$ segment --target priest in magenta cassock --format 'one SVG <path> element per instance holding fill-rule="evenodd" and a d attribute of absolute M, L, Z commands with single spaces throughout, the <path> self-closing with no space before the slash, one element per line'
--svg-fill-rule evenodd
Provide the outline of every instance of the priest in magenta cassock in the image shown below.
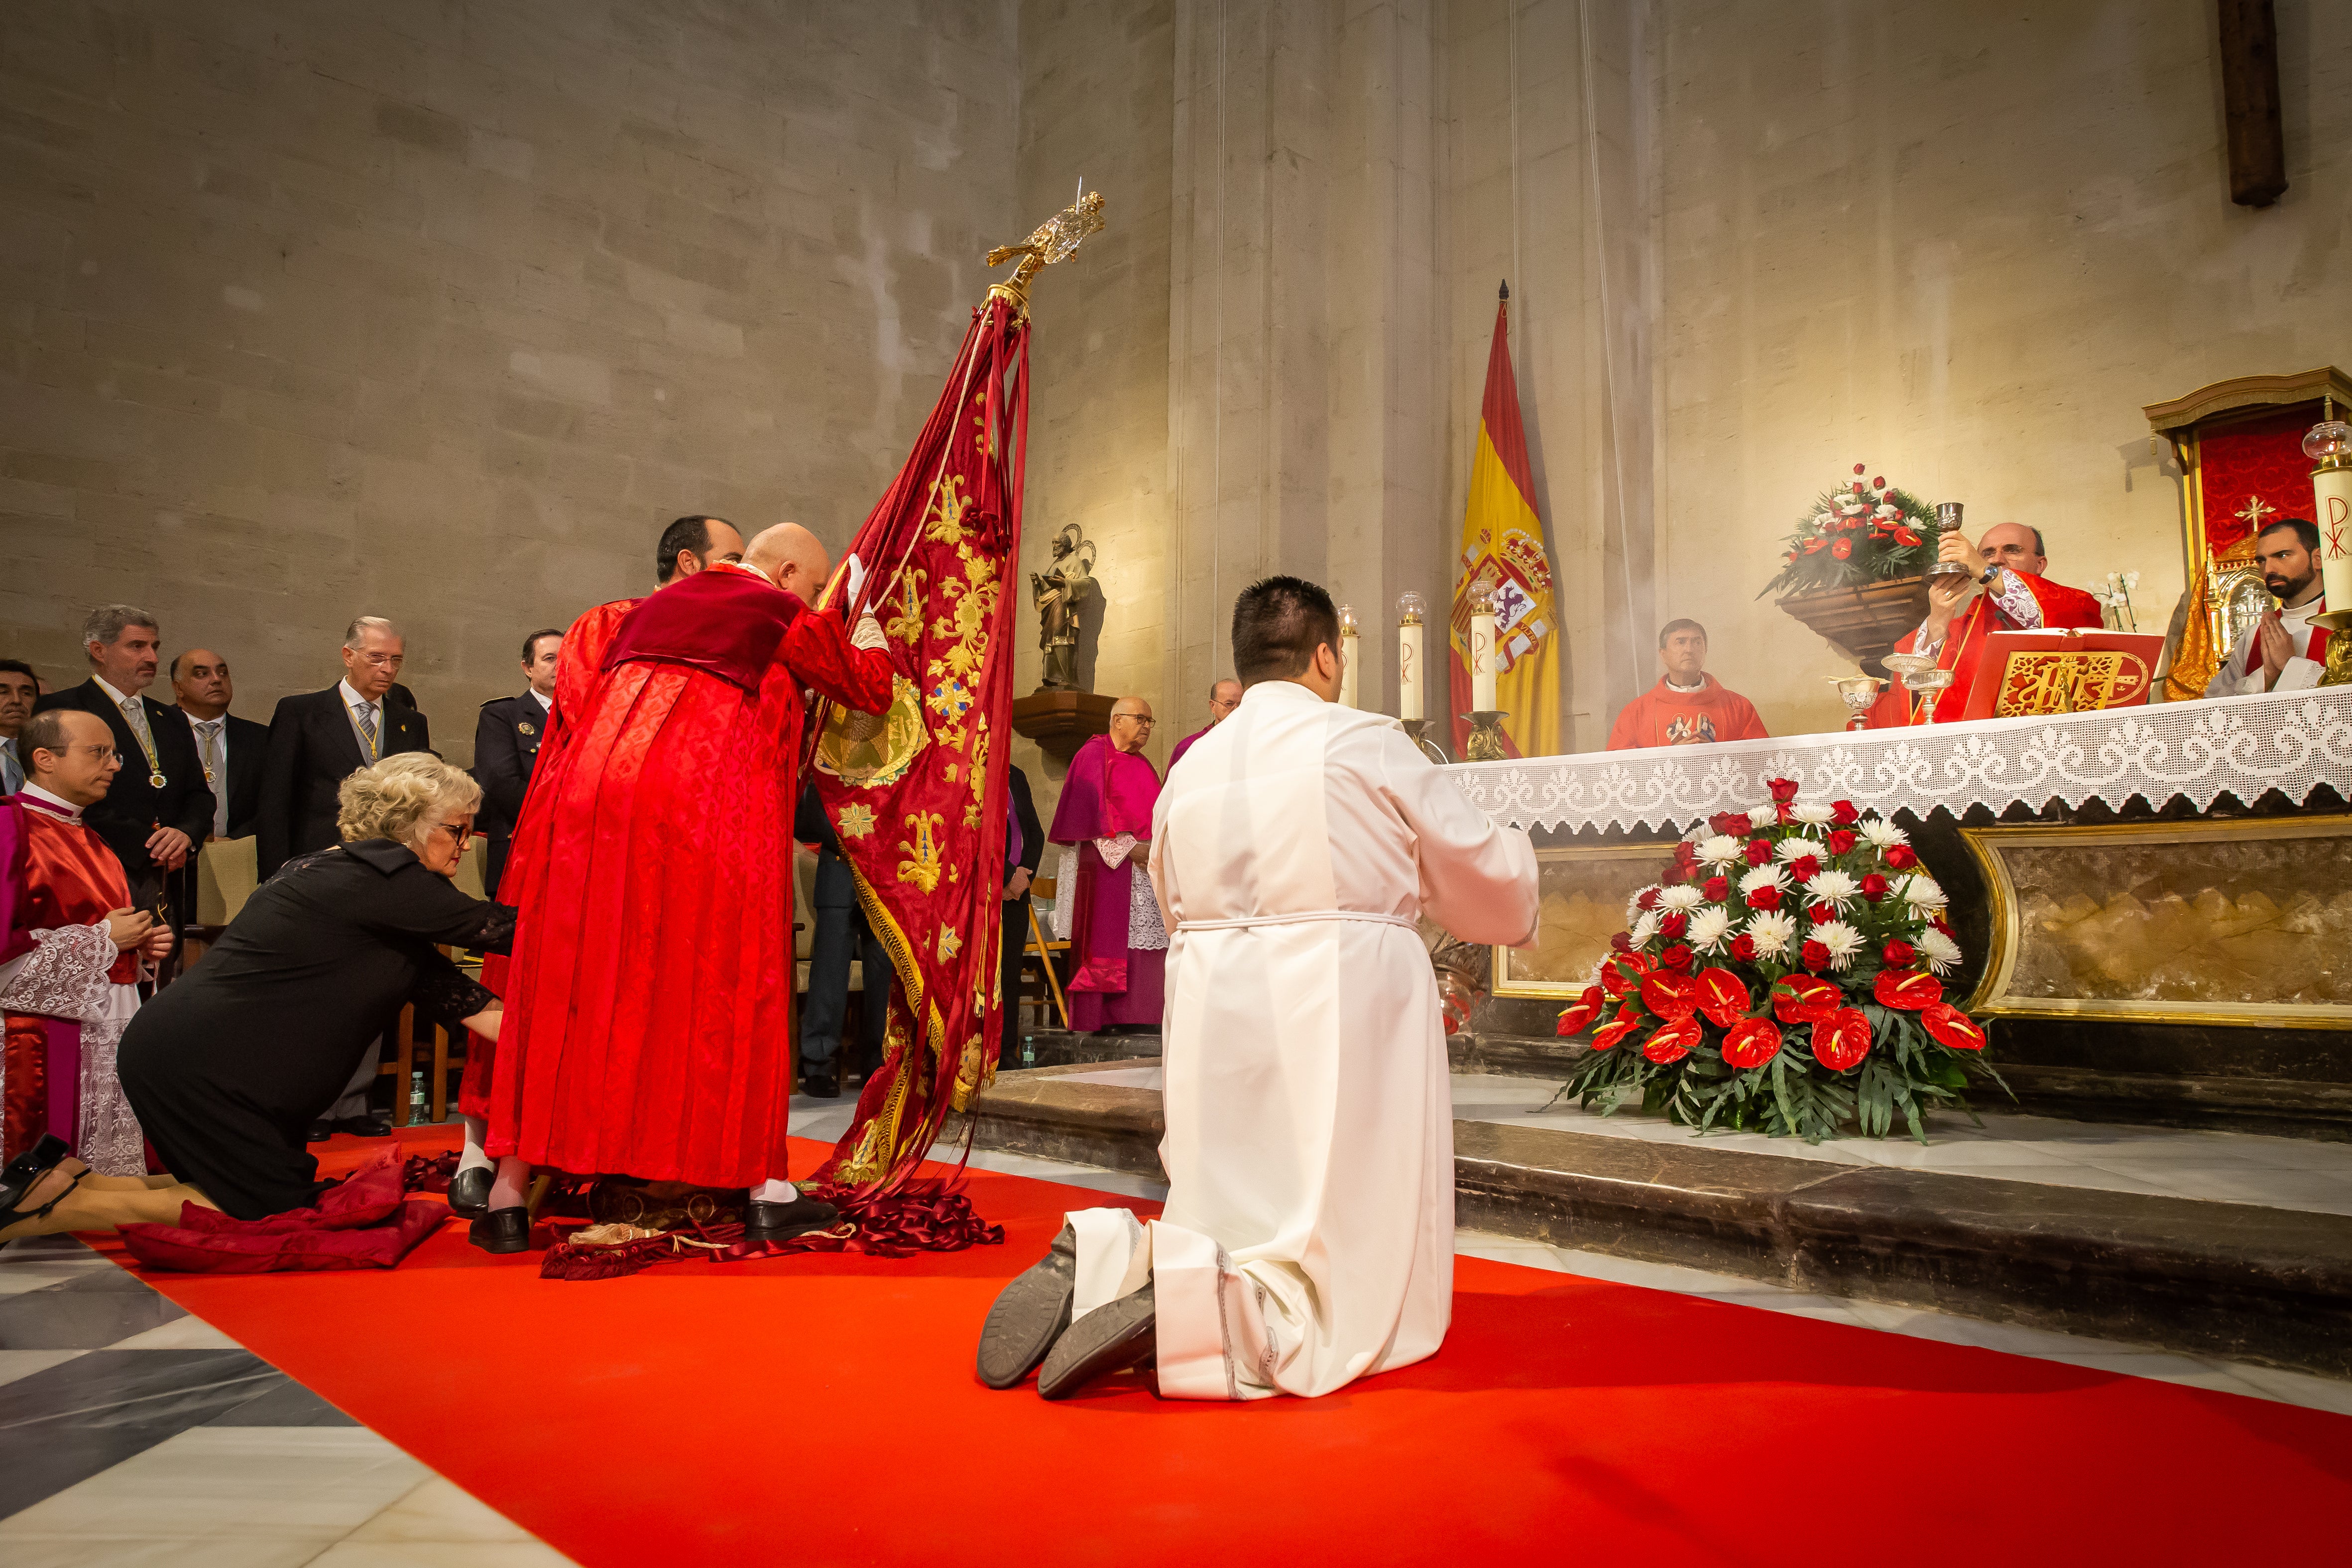
<path fill-rule="evenodd" d="M 1141 751 L 1155 723 L 1148 702 L 1127 697 L 1115 704 L 1108 735 L 1092 737 L 1080 747 L 1068 770 L 1048 838 L 1054 843 L 1076 847 L 1068 897 L 1071 976 L 1067 987 L 1071 1028 L 1084 1034 L 1121 1026 L 1155 1030 L 1160 1026 L 1167 939 L 1148 871 L 1150 826 L 1161 783 Z"/>

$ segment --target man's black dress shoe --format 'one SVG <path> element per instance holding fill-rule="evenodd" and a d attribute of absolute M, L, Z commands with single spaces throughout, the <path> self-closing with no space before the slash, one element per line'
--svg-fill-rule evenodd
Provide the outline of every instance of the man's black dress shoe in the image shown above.
<path fill-rule="evenodd" d="M 520 1205 L 489 1211 L 473 1220 L 469 1227 L 468 1239 L 472 1245 L 492 1254 L 512 1254 L 530 1250 L 531 1228 L 528 1209 Z"/>
<path fill-rule="evenodd" d="M 1038 1375 L 1038 1392 L 1045 1400 L 1070 1398 L 1091 1381 L 1132 1367 L 1156 1352 L 1156 1300 L 1153 1285 L 1150 1284 L 1077 1320 L 1053 1345 Z"/>
<path fill-rule="evenodd" d="M 754 1200 L 747 1202 L 744 1212 L 745 1240 L 749 1242 L 779 1241 L 832 1226 L 840 1215 L 836 1206 L 803 1196 L 789 1204 L 774 1204 Z"/>
<path fill-rule="evenodd" d="M 803 1094 L 817 1099 L 837 1099 L 841 1092 L 840 1078 L 837 1068 L 834 1063 L 814 1064 L 803 1063 L 799 1088 Z"/>
<path fill-rule="evenodd" d="M 493 1176 L 492 1169 L 484 1165 L 459 1171 L 451 1180 L 447 1192 L 448 1204 L 452 1211 L 462 1217 L 479 1218 L 488 1214 L 488 1200 Z"/>
<path fill-rule="evenodd" d="M 334 1131 L 334 1123 L 328 1120 L 322 1119 L 312 1122 L 307 1134 L 307 1142 L 314 1143 L 327 1142 L 331 1138 Z"/>
<path fill-rule="evenodd" d="M 1045 1258 L 1007 1284 L 988 1312 L 978 1349 L 977 1372 L 985 1386 L 1001 1390 L 1013 1387 L 1037 1367 L 1070 1324 L 1075 1280 L 1075 1231 L 1066 1222 Z"/>
<path fill-rule="evenodd" d="M 332 1130 L 365 1138 L 377 1138 L 388 1136 L 394 1129 L 388 1117 L 373 1113 L 363 1115 L 337 1119 L 332 1123 Z"/>

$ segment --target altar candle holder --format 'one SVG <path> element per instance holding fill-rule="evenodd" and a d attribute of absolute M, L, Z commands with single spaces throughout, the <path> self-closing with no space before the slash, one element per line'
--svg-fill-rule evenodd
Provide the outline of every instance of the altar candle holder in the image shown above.
<path fill-rule="evenodd" d="M 1471 762 L 1505 761 L 1509 755 L 1501 722 L 1508 716 L 1508 710 L 1475 710 L 1465 716 L 1473 725 L 1465 742 L 1465 758 Z"/>
<path fill-rule="evenodd" d="M 1401 720 L 1401 724 L 1418 750 L 1433 763 L 1439 765 L 1451 765 L 1453 760 L 1437 741 L 1430 732 L 1433 721 L 1424 718 Z"/>
<path fill-rule="evenodd" d="M 1887 683 L 1880 678 L 1864 675 L 1829 678 L 1851 715 L 1844 727 L 1849 731 L 1868 728 L 1868 711 L 1875 703 L 1880 692 Z"/>

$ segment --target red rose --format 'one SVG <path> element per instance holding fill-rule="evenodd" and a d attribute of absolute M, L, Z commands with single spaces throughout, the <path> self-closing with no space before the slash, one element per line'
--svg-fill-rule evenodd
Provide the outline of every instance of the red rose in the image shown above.
<path fill-rule="evenodd" d="M 1840 800 L 1832 803 L 1832 821 L 1842 826 L 1851 826 L 1859 820 L 1859 811 L 1851 800 Z"/>
<path fill-rule="evenodd" d="M 1661 918 L 1660 926 L 1661 931 L 1669 938 L 1679 939 L 1686 932 L 1688 925 L 1688 916 L 1684 910 L 1671 910 Z"/>
<path fill-rule="evenodd" d="M 1782 778 L 1768 781 L 1771 798 L 1776 803 L 1784 804 L 1793 801 L 1798 795 L 1801 786 L 1796 781 Z"/>
<path fill-rule="evenodd" d="M 1891 885 L 1887 878 L 1883 875 L 1874 872 L 1866 875 L 1862 879 L 1860 885 L 1861 891 L 1867 900 L 1874 903 L 1883 900 L 1890 890 Z"/>
<path fill-rule="evenodd" d="M 1708 817 L 1709 826 L 1718 835 L 1738 837 L 1747 833 L 1749 824 L 1746 813 L 1717 813 Z"/>
<path fill-rule="evenodd" d="M 1605 1005 L 1604 994 L 1598 984 L 1587 988 L 1579 1000 L 1560 1013 L 1556 1033 L 1562 1037 L 1573 1036 L 1583 1031 L 1600 1013 Z"/>
<path fill-rule="evenodd" d="M 1801 952 L 1801 963 L 1806 969 L 1817 972 L 1827 967 L 1831 962 L 1832 956 L 1827 947 L 1820 942 L 1809 940 L 1802 944 Z"/>
<path fill-rule="evenodd" d="M 1695 872 L 1695 868 L 1680 864 L 1676 864 L 1667 868 L 1662 876 L 1662 882 L 1668 886 L 1680 885 L 1687 881 Z"/>
<path fill-rule="evenodd" d="M 1874 477 L 1872 483 L 1874 489 L 1884 490 L 1886 487 L 1886 482 L 1883 477 Z"/>
<path fill-rule="evenodd" d="M 1849 538 L 1840 538 L 1831 545 L 1830 552 L 1835 559 L 1843 560 L 1849 559 L 1853 552 L 1853 541 Z"/>
<path fill-rule="evenodd" d="M 1731 952 L 1735 959 L 1743 962 L 1753 962 L 1756 956 L 1756 946 L 1753 939 L 1749 934 L 1742 933 L 1735 938 L 1731 944 Z"/>
<path fill-rule="evenodd" d="M 1810 908 L 1807 912 L 1811 922 L 1815 924 L 1826 923 L 1836 918 L 1838 911 L 1833 905 L 1826 903 L 1817 903 Z"/>
<path fill-rule="evenodd" d="M 1912 964 L 1916 957 L 1916 951 L 1910 943 L 1897 939 L 1886 942 L 1882 951 L 1882 956 L 1885 964 L 1895 967 L 1904 967 Z"/>
<path fill-rule="evenodd" d="M 1689 839 L 1677 841 L 1674 856 L 1676 864 L 1685 866 L 1695 865 L 1696 861 L 1696 847 Z"/>
<path fill-rule="evenodd" d="M 1833 855 L 1842 856 L 1850 852 L 1857 841 L 1857 835 L 1850 829 L 1839 828 L 1832 831 L 1827 837 L 1828 847 Z"/>
<path fill-rule="evenodd" d="M 1730 889 L 1727 879 L 1720 874 L 1706 879 L 1702 888 L 1703 894 L 1711 901 L 1723 902 L 1728 899 Z"/>
<path fill-rule="evenodd" d="M 1811 880 L 1821 873 L 1822 868 L 1818 858 L 1808 854 L 1790 863 L 1789 871 L 1792 879 L 1801 884 Z"/>
<path fill-rule="evenodd" d="M 1868 1055 L 1871 1044 L 1871 1031 L 1867 1016 L 1857 1009 L 1849 1007 L 1837 1009 L 1828 1018 L 1812 1026 L 1811 1048 L 1815 1059 L 1832 1071 L 1844 1071 L 1859 1066 Z"/>
<path fill-rule="evenodd" d="M 1778 1026 L 1768 1019 L 1747 1017 L 1731 1027 L 1723 1044 L 1722 1052 L 1725 1062 L 1735 1068 L 1745 1069 L 1762 1066 L 1777 1054 L 1782 1045 L 1782 1036 Z"/>
<path fill-rule="evenodd" d="M 1610 942 L 1611 949 L 1621 953 L 1630 952 L 1632 947 L 1629 932 L 1621 931 L 1612 936 Z"/>
<path fill-rule="evenodd" d="M 1660 896 L 1660 889 L 1656 888 L 1650 888 L 1643 890 L 1638 896 L 1635 901 L 1637 909 L 1643 910 L 1654 910 Z"/>
<path fill-rule="evenodd" d="M 1885 861 L 1893 869 L 1903 870 L 1913 868 L 1920 863 L 1915 850 L 1909 845 L 1896 845 L 1885 851 Z"/>
<path fill-rule="evenodd" d="M 1760 866 L 1769 861 L 1773 856 L 1773 846 L 1769 839 L 1759 837 L 1749 841 L 1746 848 L 1745 858 L 1749 866 Z"/>
<path fill-rule="evenodd" d="M 1939 910 L 1931 921 L 1931 925 L 1947 938 L 1957 940 L 1957 936 L 1948 919 L 1945 911 Z"/>
<path fill-rule="evenodd" d="M 1853 466 L 1853 471 L 1857 477 L 1866 472 L 1866 465 L 1858 463 Z"/>
<path fill-rule="evenodd" d="M 1783 897 L 1782 890 L 1777 886 L 1766 885 L 1747 895 L 1745 900 L 1748 907 L 1758 910 L 1780 910 Z"/>
<path fill-rule="evenodd" d="M 1667 947 L 1660 955 L 1660 963 L 1667 970 L 1680 973 L 1686 973 L 1693 959 L 1692 952 L 1687 946 L 1677 943 Z"/>

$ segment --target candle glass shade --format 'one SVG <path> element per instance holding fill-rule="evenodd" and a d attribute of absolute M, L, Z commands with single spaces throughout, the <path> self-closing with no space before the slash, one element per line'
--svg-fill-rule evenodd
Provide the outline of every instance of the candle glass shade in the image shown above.
<path fill-rule="evenodd" d="M 1941 538 L 1948 533 L 1958 531 L 1962 521 L 1963 503 L 1943 502 L 1935 507 L 1937 535 L 1939 549 Z M 1927 574 L 1929 577 L 1960 575 L 1973 578 L 1979 574 L 1976 569 L 1964 563 L 1938 559 L 1928 566 Z"/>

